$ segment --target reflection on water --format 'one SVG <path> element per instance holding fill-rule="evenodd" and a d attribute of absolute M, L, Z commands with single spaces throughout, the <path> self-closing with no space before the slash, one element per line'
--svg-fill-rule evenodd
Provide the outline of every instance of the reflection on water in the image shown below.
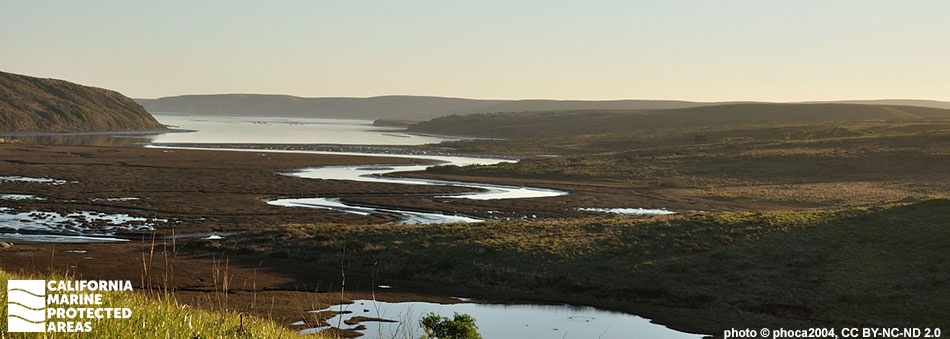
<path fill-rule="evenodd" d="M 147 143 L 151 140 L 150 135 L 144 134 L 130 135 L 86 134 L 45 134 L 41 135 L 4 135 L 3 138 L 15 143 L 21 143 L 45 145 L 87 146 L 133 146 Z"/>
<path fill-rule="evenodd" d="M 564 195 L 565 191 L 532 187 L 490 184 L 444 180 L 413 178 L 405 178 L 384 176 L 391 173 L 411 171 L 423 171 L 429 167 L 449 165 L 459 166 L 478 165 L 489 165 L 515 161 L 510 159 L 455 156 L 414 155 L 385 155 L 389 157 L 401 157 L 436 161 L 436 164 L 371 166 L 364 165 L 342 166 L 329 166 L 303 169 L 288 175 L 305 178 L 390 183 L 417 185 L 443 185 L 475 188 L 474 192 L 451 195 L 439 196 L 441 198 L 466 198 L 476 200 L 483 200 L 550 197 Z M 364 153 L 327 152 L 328 154 L 373 155 Z"/>
<path fill-rule="evenodd" d="M 14 176 L 0 176 L 0 183 L 7 182 L 18 182 L 37 183 L 53 185 L 62 185 L 70 183 L 77 183 L 64 180 L 45 177 L 39 178 L 34 177 Z"/>
<path fill-rule="evenodd" d="M 403 133 L 401 129 L 375 127 L 372 120 L 287 118 L 270 118 L 207 116 L 161 113 L 152 114 L 161 123 L 179 128 L 198 131 L 191 133 L 173 133 L 158 135 L 151 138 L 153 143 L 259 143 L 282 144 L 357 144 L 380 145 L 417 145 L 429 143 L 435 143 L 454 138 L 415 135 Z"/>
<path fill-rule="evenodd" d="M 637 215 L 668 215 L 675 214 L 675 212 L 665 209 L 634 208 L 577 208 L 577 210 L 582 211 L 595 212 L 616 214 Z"/>
<path fill-rule="evenodd" d="M 15 194 L 0 194 L 0 200 L 48 200 L 44 197 L 36 196 L 35 195 Z"/>
<path fill-rule="evenodd" d="M 440 198 L 464 198 L 481 200 L 553 197 L 569 193 L 564 191 L 534 187 L 502 185 L 430 179 L 390 177 L 385 174 L 406 171 L 422 171 L 431 166 L 446 165 L 454 165 L 458 166 L 494 164 L 513 161 L 508 159 L 500 159 L 453 156 L 409 155 L 393 155 L 399 157 L 406 157 L 438 161 L 438 164 L 372 166 L 362 165 L 340 166 L 329 166 L 305 169 L 287 174 L 304 178 L 392 183 L 416 185 L 442 185 L 473 188 L 471 192 L 452 195 L 436 196 Z M 457 223 L 482 221 L 481 219 L 465 216 L 432 212 L 422 212 L 389 208 L 376 208 L 351 204 L 336 198 L 287 198 L 269 201 L 268 204 L 290 207 L 305 207 L 335 210 L 350 213 L 365 215 L 378 213 L 398 216 L 404 224 Z M 366 155 L 361 153 L 351 153 L 333 152 L 333 154 L 343 154 Z"/>
<path fill-rule="evenodd" d="M 110 237 L 117 231 L 153 230 L 157 223 L 167 223 L 167 219 L 148 218 L 131 216 L 127 214 L 109 214 L 92 211 L 78 211 L 67 213 L 34 210 L 24 211 L 18 211 L 8 207 L 0 207 L 0 238 L 20 240 L 59 242 L 67 242 L 69 238 L 74 238 L 75 242 L 100 241 L 115 240 Z"/>
<path fill-rule="evenodd" d="M 207 116 L 175 113 L 153 113 L 155 119 L 175 130 L 167 133 L 158 133 L 154 131 L 138 132 L 55 133 L 2 133 L 2 138 L 14 142 L 50 145 L 119 146 L 130 146 L 154 143 L 195 143 L 216 144 L 236 143 L 289 144 L 408 145 L 419 145 L 457 139 L 453 137 L 427 136 L 404 133 L 403 129 L 373 126 L 372 120 L 287 118 Z"/>
<path fill-rule="evenodd" d="M 467 216 L 430 212 L 421 212 L 395 209 L 383 208 L 365 207 L 353 204 L 347 204 L 343 202 L 338 198 L 299 198 L 297 199 L 281 199 L 268 202 L 269 204 L 288 207 L 302 207 L 334 210 L 361 215 L 382 214 L 394 216 L 400 219 L 396 224 L 421 224 L 444 223 L 466 223 L 482 221 L 483 220 Z"/>
<path fill-rule="evenodd" d="M 606 311 L 591 307 L 566 305 L 510 305 L 465 303 L 453 304 L 442 304 L 423 302 L 407 302 L 393 303 L 368 300 L 357 300 L 353 304 L 337 305 L 321 310 L 310 311 L 314 313 L 329 311 L 350 311 L 327 320 L 331 326 L 346 329 L 364 325 L 367 329 L 359 331 L 369 338 L 388 338 L 419 337 L 423 332 L 418 326 L 420 318 L 431 312 L 451 318 L 455 312 L 473 316 L 483 338 L 520 338 L 527 339 L 572 338 L 584 339 L 591 338 L 617 339 L 638 338 L 700 338 L 704 336 L 676 331 L 651 322 L 647 319 L 629 314 Z M 355 316 L 372 317 L 393 320 L 397 322 L 383 322 L 369 321 L 347 326 L 344 321 Z M 302 333 L 316 333 L 328 327 L 316 327 L 303 330 Z"/>

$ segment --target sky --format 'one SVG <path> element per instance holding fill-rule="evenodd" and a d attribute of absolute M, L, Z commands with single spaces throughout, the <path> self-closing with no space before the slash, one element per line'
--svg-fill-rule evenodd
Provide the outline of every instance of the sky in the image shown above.
<path fill-rule="evenodd" d="M 315 97 L 335 96 L 424 95 L 496 99 L 672 99 L 706 101 L 746 100 L 787 101 L 900 98 L 950 100 L 950 1 L 803 0 L 799 1 L 726 0 L 692 1 L 492 1 L 356 1 L 28 1 L 0 0 L 0 71 L 55 78 L 116 90 L 131 97 L 148 98 L 187 94 L 236 93 L 268 93 Z"/>

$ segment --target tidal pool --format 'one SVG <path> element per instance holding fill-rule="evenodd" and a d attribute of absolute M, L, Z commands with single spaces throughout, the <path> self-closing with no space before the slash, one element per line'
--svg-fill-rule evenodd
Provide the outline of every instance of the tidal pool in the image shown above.
<path fill-rule="evenodd" d="M 675 212 L 665 209 L 632 208 L 576 208 L 580 211 L 597 212 L 616 214 L 637 215 L 666 215 L 675 214 Z"/>
<path fill-rule="evenodd" d="M 90 211 L 80 211 L 64 214 L 47 211 L 32 211 L 16 212 L 10 207 L 0 207 L 0 238 L 32 241 L 55 242 L 83 242 L 119 240 L 112 238 L 114 232 L 122 230 L 153 230 L 157 222 L 168 222 L 164 219 L 136 217 L 125 214 L 109 214 Z"/>
<path fill-rule="evenodd" d="M 105 201 L 110 202 L 125 201 L 129 201 L 140 200 L 140 198 L 136 197 L 116 197 L 114 198 L 94 198 L 91 200 L 96 201 Z"/>
<path fill-rule="evenodd" d="M 585 306 L 561 305 L 514 305 L 469 303 L 443 304 L 423 302 L 403 302 L 395 303 L 367 300 L 357 300 L 352 304 L 335 305 L 326 309 L 310 311 L 314 313 L 329 311 L 352 312 L 337 315 L 327 321 L 332 326 L 306 328 L 300 332 L 308 335 L 332 327 L 352 329 L 360 325 L 366 326 L 365 330 L 359 331 L 367 338 L 417 338 L 423 333 L 418 320 L 430 312 L 451 318 L 454 313 L 470 314 L 474 318 L 481 334 L 485 339 L 502 338 L 539 339 L 558 338 L 570 338 L 585 339 L 592 338 L 615 339 L 642 338 L 702 338 L 703 335 L 675 331 L 662 325 L 652 323 L 648 319 L 624 313 L 613 312 Z M 356 325 L 348 325 L 343 322 L 355 316 L 382 318 L 396 321 L 390 322 L 364 321 Z M 304 325 L 306 321 L 299 321 L 294 325 Z"/>
<path fill-rule="evenodd" d="M 17 176 L 0 176 L 0 183 L 5 182 L 19 182 L 40 183 L 54 185 L 61 185 L 69 183 L 77 183 L 73 182 L 64 180 L 49 178 L 40 178 Z"/>
<path fill-rule="evenodd" d="M 273 205 L 289 207 L 301 207 L 327 209 L 334 210 L 363 215 L 379 214 L 383 214 L 395 216 L 401 219 L 397 224 L 418 224 L 441 223 L 460 223 L 477 222 L 483 220 L 468 216 L 447 214 L 431 212 L 418 212 L 385 208 L 363 207 L 356 205 L 344 203 L 339 198 L 301 198 L 299 199 L 281 199 L 268 202 Z"/>
<path fill-rule="evenodd" d="M 17 194 L 0 194 L 0 200 L 47 200 L 46 198 L 33 195 Z"/>

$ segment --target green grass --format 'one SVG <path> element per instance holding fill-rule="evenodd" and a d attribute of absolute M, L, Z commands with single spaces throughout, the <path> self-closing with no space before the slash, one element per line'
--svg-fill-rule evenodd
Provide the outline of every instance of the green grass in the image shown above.
<path fill-rule="evenodd" d="M 950 227 L 945 218 L 950 209 L 949 200 L 934 200 L 919 203 L 832 210 L 738 213 L 648 218 L 625 217 L 533 222 L 494 222 L 448 225 L 295 225 L 254 232 L 204 244 L 206 249 L 288 256 L 320 266 L 339 265 L 345 243 L 347 272 L 369 272 L 376 266 L 380 277 L 460 286 L 518 297 L 583 303 L 638 312 L 643 304 L 680 309 L 682 313 L 662 320 L 701 315 L 702 330 L 711 333 L 737 326 L 839 326 L 859 324 L 873 326 L 937 326 L 950 319 L 950 271 Z"/>
<path fill-rule="evenodd" d="M 241 315 L 230 312 L 215 312 L 196 309 L 176 302 L 172 295 L 163 295 L 150 298 L 136 292 L 110 292 L 103 295 L 103 307 L 128 308 L 132 309 L 132 317 L 128 319 L 111 319 L 93 320 L 92 333 L 7 333 L 6 306 L 0 312 L 0 318 L 4 319 L 0 324 L 0 338 L 188 338 L 314 338 L 314 336 L 304 336 L 268 320 L 252 316 L 243 315 L 243 328 Z M 6 282 L 11 279 L 69 279 L 60 277 L 36 277 L 13 274 L 0 270 L 0 304 L 6 305 Z"/>

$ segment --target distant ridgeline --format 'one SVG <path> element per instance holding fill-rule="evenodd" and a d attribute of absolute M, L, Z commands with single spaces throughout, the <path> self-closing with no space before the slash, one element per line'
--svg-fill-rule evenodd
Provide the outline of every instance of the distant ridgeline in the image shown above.
<path fill-rule="evenodd" d="M 9 73 L 0 72 L 0 132 L 93 132 L 118 131 L 163 130 L 167 128 L 158 122 L 141 106 L 133 100 L 117 92 L 99 88 L 84 86 L 61 80 L 39 78 Z"/>
<path fill-rule="evenodd" d="M 909 120 L 943 118 L 950 118 L 950 109 L 912 106 L 833 103 L 789 104 L 759 103 L 742 103 L 674 109 L 614 110 L 587 110 L 493 113 L 447 116 L 415 124 L 409 127 L 409 131 L 421 133 L 506 138 L 521 138 L 623 132 L 664 128 L 680 128 L 748 124 L 806 123 L 829 121 L 887 120 Z"/>
<path fill-rule="evenodd" d="M 189 113 L 203 115 L 322 118 L 385 119 L 390 122 L 394 120 L 426 120 L 447 115 L 492 112 L 548 111 L 553 110 L 598 109 L 657 109 L 695 107 L 711 104 L 697 102 L 662 100 L 617 100 L 595 101 L 569 100 L 489 100 L 443 97 L 398 95 L 363 98 L 343 97 L 325 97 L 309 98 L 284 95 L 252 94 L 215 94 L 211 95 L 188 95 L 150 99 L 135 99 L 151 113 Z"/>
<path fill-rule="evenodd" d="M 200 115 L 260 117 L 337 118 L 379 120 L 377 125 L 389 127 L 403 127 L 414 122 L 454 115 L 503 112 L 535 112 L 576 111 L 580 113 L 605 114 L 590 111 L 635 111 L 639 112 L 665 110 L 672 113 L 682 109 L 739 104 L 756 104 L 752 102 L 700 102 L 669 100 L 551 100 L 541 99 L 519 100 L 493 100 L 422 96 L 394 95 L 363 98 L 349 97 L 319 97 L 311 98 L 286 95 L 256 94 L 212 94 L 208 95 L 187 95 L 149 99 L 135 99 L 151 113 L 182 113 Z M 848 100 L 828 102 L 805 102 L 799 104 L 858 104 L 882 106 L 911 106 L 950 109 L 950 102 L 927 100 Z M 428 129 L 436 127 L 434 123 L 415 127 L 421 132 L 442 134 L 442 130 Z M 761 114 L 770 114 L 773 109 L 781 110 L 780 106 L 751 106 L 765 109 Z M 464 121 L 482 121 L 486 116 L 477 116 Z M 835 110 L 848 109 L 843 106 L 826 106 Z M 700 110 L 695 114 L 704 115 L 704 111 Z M 440 125 L 451 120 L 440 120 Z M 819 109 L 824 106 L 811 106 Z"/>

